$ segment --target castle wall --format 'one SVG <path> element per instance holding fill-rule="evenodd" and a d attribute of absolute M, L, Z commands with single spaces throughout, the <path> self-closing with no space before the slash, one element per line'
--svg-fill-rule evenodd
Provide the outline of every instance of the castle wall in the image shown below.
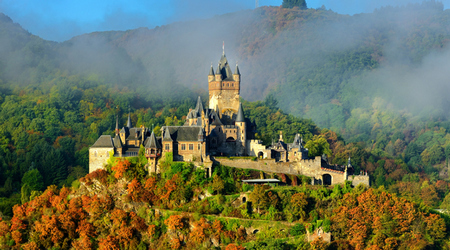
<path fill-rule="evenodd" d="M 268 154 L 271 152 L 265 149 L 267 148 L 263 145 L 261 140 L 247 140 L 246 143 L 246 148 L 248 149 L 247 154 L 250 156 L 258 156 L 259 152 L 263 153 L 263 159 L 265 159 L 270 158 Z"/>
<path fill-rule="evenodd" d="M 198 161 L 202 159 L 202 151 L 204 146 L 205 148 L 205 144 L 202 142 L 194 141 L 196 142 L 189 141 L 183 142 L 183 141 L 177 143 L 178 148 L 174 151 L 173 160 L 176 161 L 188 161 L 186 162 L 194 161 Z M 192 149 L 190 149 L 191 144 L 192 145 Z"/>
<path fill-rule="evenodd" d="M 370 186 L 370 179 L 368 175 L 356 175 L 352 176 L 349 176 L 349 180 L 352 181 L 352 185 L 356 187 L 357 185 L 361 184 L 365 185 Z"/>
<path fill-rule="evenodd" d="M 293 175 L 305 175 L 314 178 L 316 184 L 327 184 L 326 180 L 328 177 L 331 185 L 345 182 L 348 178 L 355 186 L 361 183 L 370 187 L 369 176 L 351 176 L 347 177 L 346 173 L 339 171 L 330 169 L 322 168 L 321 163 L 321 157 L 319 156 L 313 159 L 302 160 L 298 162 L 276 162 L 275 159 L 259 159 L 255 160 L 247 159 L 233 159 L 222 157 L 216 157 L 214 160 L 225 166 L 247 169 L 252 169 L 266 172 L 290 174 Z"/>
<path fill-rule="evenodd" d="M 100 148 L 96 147 L 94 148 L 90 148 L 89 151 L 89 173 L 90 173 L 99 169 L 103 169 L 103 167 L 107 162 L 110 156 L 110 152 L 114 154 L 114 148 Z"/>
<path fill-rule="evenodd" d="M 232 159 L 226 158 L 218 157 L 214 159 L 222 165 L 232 167 L 247 169 L 252 169 L 259 170 L 267 172 L 280 173 L 293 174 L 297 174 L 295 170 L 295 166 L 293 164 L 284 162 L 275 162 L 275 159 L 267 159 L 254 161 L 250 159 Z"/>

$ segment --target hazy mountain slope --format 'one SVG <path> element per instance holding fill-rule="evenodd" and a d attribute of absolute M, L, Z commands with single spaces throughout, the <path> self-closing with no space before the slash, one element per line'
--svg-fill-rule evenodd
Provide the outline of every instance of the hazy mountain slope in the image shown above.
<path fill-rule="evenodd" d="M 442 3 L 426 2 L 420 5 L 377 10 L 373 13 L 350 16 L 337 14 L 331 11 L 310 9 L 306 10 L 265 7 L 218 16 L 210 19 L 176 23 L 152 29 L 144 28 L 126 31 L 97 32 L 80 36 L 59 44 L 44 41 L 22 30 L 7 17 L 3 17 L 1 24 L 3 47 L 1 60 L 3 78 L 12 81 L 30 83 L 42 81 L 43 77 L 56 69 L 73 74 L 93 76 L 107 84 L 125 86 L 151 92 L 157 96 L 178 94 L 181 98 L 187 90 L 184 86 L 207 89 L 206 75 L 211 64 L 215 67 L 220 56 L 222 41 L 225 41 L 225 50 L 231 65 L 238 62 L 243 76 L 242 95 L 247 100 L 261 99 L 273 90 L 281 108 L 293 114 L 311 117 L 321 126 L 343 128 L 353 109 L 364 105 L 371 107 L 374 97 L 381 97 L 396 108 L 411 111 L 423 111 L 423 107 L 441 108 L 447 104 L 445 96 L 422 95 L 424 82 L 433 85 L 425 89 L 434 89 L 439 94 L 448 90 L 436 80 L 430 83 L 423 79 L 413 82 L 404 76 L 420 71 L 426 62 L 434 62 L 436 57 L 445 58 L 446 45 L 450 37 L 449 25 L 450 21 L 449 11 L 443 11 Z M 405 88 L 409 88 L 408 93 L 399 93 Z M 440 78 L 447 79 L 445 75 Z"/>

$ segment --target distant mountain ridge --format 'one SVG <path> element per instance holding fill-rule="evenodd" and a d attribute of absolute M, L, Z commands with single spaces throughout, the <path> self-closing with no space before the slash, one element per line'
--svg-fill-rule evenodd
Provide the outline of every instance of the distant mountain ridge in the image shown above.
<path fill-rule="evenodd" d="M 320 126 L 341 128 L 353 108 L 371 101 L 377 94 L 385 97 L 388 102 L 393 98 L 383 83 L 378 82 L 378 75 L 370 76 L 381 67 L 400 67 L 406 71 L 420 66 L 424 57 L 433 52 L 445 49 L 450 37 L 450 18 L 448 9 L 444 11 L 442 3 L 432 1 L 403 7 L 387 7 L 368 14 L 349 16 L 322 9 L 286 9 L 279 7 L 265 7 L 217 16 L 210 19 L 175 23 L 151 29 L 142 28 L 125 31 L 96 32 L 75 37 L 62 43 L 49 42 L 27 32 L 5 15 L 0 15 L 0 79 L 15 85 L 39 84 L 50 80 L 52 74 L 58 71 L 89 76 L 108 84 L 124 86 L 158 92 L 159 96 L 172 95 L 174 90 L 189 91 L 184 86 L 207 89 L 206 77 L 211 63 L 215 68 L 221 53 L 222 42 L 225 41 L 225 53 L 235 60 L 230 64 L 239 63 L 242 75 L 242 96 L 249 100 L 263 99 L 267 93 L 273 93 L 280 107 L 290 113 L 313 118 Z M 409 105 L 409 101 L 399 102 L 399 110 Z M 333 122 L 334 113 L 343 118 Z"/>

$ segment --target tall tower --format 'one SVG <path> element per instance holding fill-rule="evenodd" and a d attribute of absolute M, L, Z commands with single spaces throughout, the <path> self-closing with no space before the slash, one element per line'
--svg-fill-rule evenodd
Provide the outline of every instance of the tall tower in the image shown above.
<path fill-rule="evenodd" d="M 238 111 L 239 107 L 240 87 L 240 74 L 237 64 L 234 74 L 233 74 L 224 52 L 223 52 L 217 68 L 215 73 L 213 76 L 213 70 L 212 65 L 208 76 L 209 88 L 209 108 L 214 110 L 218 113 L 220 118 L 227 124 L 231 124 L 236 118 Z"/>
<path fill-rule="evenodd" d="M 238 129 L 238 131 L 236 141 L 236 147 L 239 154 L 242 155 L 246 154 L 246 125 L 242 103 L 240 103 L 239 108 L 235 122 L 235 124 Z"/>

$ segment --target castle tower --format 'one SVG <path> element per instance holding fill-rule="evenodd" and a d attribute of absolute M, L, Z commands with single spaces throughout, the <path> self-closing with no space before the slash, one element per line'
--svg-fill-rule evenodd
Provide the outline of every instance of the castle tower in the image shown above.
<path fill-rule="evenodd" d="M 246 147 L 246 126 L 242 103 L 240 103 L 235 123 L 236 127 L 238 127 L 238 131 L 236 140 L 236 144 L 237 150 L 240 155 L 244 155 L 246 152 L 245 145 Z"/>
<path fill-rule="evenodd" d="M 158 141 L 153 131 L 151 132 L 150 139 L 149 137 L 145 146 L 145 154 L 149 164 L 148 168 L 150 173 L 154 172 L 158 172 L 157 165 L 157 159 L 160 157 L 161 153 L 161 146 Z"/>
<path fill-rule="evenodd" d="M 238 112 L 239 107 L 240 87 L 240 73 L 237 65 L 234 74 L 233 74 L 229 64 L 224 52 L 220 60 L 214 76 L 214 81 L 211 74 L 212 66 L 208 75 L 209 89 L 209 108 L 216 110 L 218 112 L 219 116 L 226 124 L 231 125 L 233 120 L 235 120 Z"/>

